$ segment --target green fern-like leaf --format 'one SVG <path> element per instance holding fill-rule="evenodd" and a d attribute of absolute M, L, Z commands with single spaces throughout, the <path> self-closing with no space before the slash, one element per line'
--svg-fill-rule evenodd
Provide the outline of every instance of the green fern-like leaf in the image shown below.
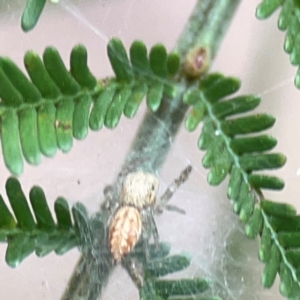
<path fill-rule="evenodd" d="M 67 201 L 61 197 L 57 199 L 54 206 L 57 222 L 55 222 L 48 206 L 44 192 L 40 187 L 36 186 L 31 189 L 29 195 L 30 205 L 23 192 L 19 181 L 11 176 L 6 183 L 6 192 L 13 212 L 12 214 L 0 194 L 0 242 L 7 242 L 6 263 L 12 267 L 17 267 L 26 257 L 35 252 L 37 256 L 43 257 L 53 251 L 60 255 L 79 245 L 78 232 L 76 228 L 77 221 L 76 214 L 76 208 L 73 209 L 73 217 L 75 221 L 75 226 L 72 221 L 71 215 Z"/>
<path fill-rule="evenodd" d="M 35 53 L 31 51 L 27 52 L 24 59 L 25 66 L 30 79 L 8 58 L 0 58 L 0 97 L 2 101 L 0 107 L 0 120 L 1 140 L 5 164 L 13 174 L 18 175 L 23 172 L 23 155 L 29 164 L 36 165 L 40 163 L 42 155 L 53 157 L 58 149 L 67 152 L 72 148 L 74 138 L 81 140 L 85 138 L 88 133 L 88 129 L 99 130 L 104 126 L 112 129 L 117 126 L 123 113 L 130 118 L 134 117 L 144 97 L 146 96 L 148 107 L 155 112 L 160 106 L 163 96 L 174 97 L 176 93 L 175 85 L 172 80 L 179 68 L 179 57 L 174 52 L 168 55 L 164 46 L 159 44 L 152 47 L 148 57 L 146 46 L 140 41 L 136 41 L 131 45 L 129 58 L 121 41 L 113 38 L 109 43 L 107 49 L 109 58 L 116 77 L 98 82 L 87 66 L 87 52 L 84 46 L 78 45 L 72 51 L 70 61 L 70 71 L 68 71 L 56 49 L 50 46 L 44 51 L 43 60 Z"/>
<path fill-rule="evenodd" d="M 188 268 L 191 260 L 191 256 L 187 254 L 175 255 L 170 255 L 171 248 L 170 244 L 161 242 L 158 245 L 150 244 L 145 253 L 145 239 L 141 239 L 130 253 L 122 259 L 122 265 L 127 271 L 135 284 L 139 290 L 141 299 L 174 299 L 173 296 L 177 299 L 222 300 L 217 297 L 211 297 L 206 295 L 210 285 L 206 279 L 197 278 L 173 280 L 166 280 L 161 277 L 177 273 Z M 110 252 L 109 244 L 107 241 L 108 232 L 109 228 L 107 223 L 111 216 L 105 209 L 89 218 L 86 208 L 78 202 L 72 209 L 74 218 L 76 220 L 75 227 L 78 233 L 80 249 L 85 257 L 80 264 L 83 269 L 88 270 L 87 273 L 83 272 L 78 275 L 76 282 L 64 295 L 64 299 L 73 299 L 74 295 L 80 292 L 81 297 L 85 298 L 96 299 L 109 279 L 111 272 L 115 265 Z M 86 277 L 93 278 L 92 284 L 86 285 Z M 179 295 L 184 298 L 178 298 Z M 205 292 L 205 296 L 201 296 Z"/>
<path fill-rule="evenodd" d="M 279 16 L 278 23 L 278 28 L 283 31 L 287 31 L 284 46 L 285 51 L 290 55 L 290 60 L 292 65 L 299 67 L 295 80 L 295 84 L 297 88 L 300 88 L 300 37 L 299 33 L 300 29 L 300 2 L 297 0 L 264 0 L 257 8 L 256 13 L 257 19 L 265 19 L 269 17 L 276 10 L 281 6 L 281 12 Z"/>
<path fill-rule="evenodd" d="M 26 6 L 22 15 L 21 24 L 22 29 L 26 32 L 29 31 L 34 28 L 44 8 L 46 1 L 47 0 L 27 0 Z"/>
<path fill-rule="evenodd" d="M 237 97 L 224 100 L 225 97 L 237 91 L 240 86 L 239 80 L 235 78 L 227 78 L 220 74 L 213 74 L 201 81 L 200 89 L 194 89 L 187 92 L 184 97 L 184 102 L 193 106 L 193 107 L 186 120 L 186 128 L 190 131 L 195 130 L 198 124 L 203 121 L 203 128 L 198 145 L 201 150 L 207 151 L 202 162 L 204 167 L 211 169 L 208 178 L 209 183 L 213 185 L 219 185 L 230 172 L 233 178 L 229 185 L 228 195 L 237 202 L 239 193 L 243 191 L 242 180 L 246 175 L 247 179 L 246 186 L 256 189 L 264 188 L 277 189 L 283 189 L 283 182 L 278 178 L 255 173 L 252 172 L 267 169 L 271 169 L 281 167 L 285 162 L 285 157 L 281 154 L 265 153 L 276 145 L 276 139 L 267 135 L 259 135 L 248 137 L 244 135 L 256 133 L 269 128 L 274 124 L 275 120 L 272 116 L 264 114 L 257 114 L 244 117 L 233 118 L 234 114 L 239 114 L 250 111 L 259 105 L 260 101 L 258 97 L 250 95 Z M 235 209 L 238 213 L 242 208 L 241 203 L 236 203 Z M 245 187 L 245 192 L 247 195 L 247 188 Z M 243 218 L 247 219 L 246 214 Z"/>
<path fill-rule="evenodd" d="M 133 260 L 139 264 L 141 264 L 141 268 L 143 271 L 141 275 L 143 284 L 139 286 L 140 298 L 141 300 L 164 299 L 173 299 L 174 296 L 177 299 L 210 299 L 221 300 L 217 297 L 203 296 L 200 295 L 209 290 L 210 284 L 208 280 L 199 278 L 185 279 L 171 280 L 163 279 L 162 277 L 179 272 L 188 268 L 190 264 L 191 259 L 190 255 L 185 254 L 169 256 L 170 250 L 170 245 L 165 243 L 160 243 L 158 249 L 157 249 L 155 245 L 149 245 L 149 258 L 147 259 L 144 252 L 144 248 L 141 242 L 140 242 L 131 254 L 122 261 L 123 266 L 127 269 L 134 282 L 137 282 L 136 273 L 132 271 L 131 264 Z"/>
<path fill-rule="evenodd" d="M 261 244 L 259 254 L 260 260 L 265 263 L 265 267 L 262 278 L 263 286 L 270 288 L 273 284 L 278 273 L 281 279 L 280 292 L 289 299 L 299 299 L 300 291 L 300 278 L 299 274 L 300 260 L 300 217 L 293 206 L 264 199 L 261 190 L 266 189 L 281 190 L 284 186 L 284 182 L 279 178 L 263 174 L 256 173 L 256 171 L 278 168 L 284 164 L 286 159 L 283 155 L 269 152 L 276 144 L 276 140 L 268 135 L 254 134 L 271 127 L 274 123 L 275 119 L 271 116 L 263 114 L 257 114 L 244 117 L 234 117 L 235 114 L 239 114 L 253 110 L 260 102 L 259 98 L 252 95 L 223 99 L 238 90 L 240 83 L 236 78 L 227 78 L 220 74 L 212 74 L 202 81 L 199 89 L 191 90 L 186 93 L 183 101 L 194 106 L 187 118 L 186 124 L 187 130 L 194 130 L 200 121 L 203 120 L 203 128 L 199 141 L 199 149 L 207 151 L 202 162 L 205 167 L 210 169 L 208 180 L 210 184 L 216 185 L 222 182 L 226 176 L 230 175 L 228 190 L 228 196 L 232 201 L 234 210 L 245 224 L 245 230 L 248 237 L 253 238 L 261 235 Z M 246 137 L 249 133 L 252 137 Z"/>

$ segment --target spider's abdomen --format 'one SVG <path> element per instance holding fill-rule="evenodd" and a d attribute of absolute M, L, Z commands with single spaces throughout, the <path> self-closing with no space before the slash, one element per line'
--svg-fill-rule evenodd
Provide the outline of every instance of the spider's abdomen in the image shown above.
<path fill-rule="evenodd" d="M 141 235 L 142 225 L 141 217 L 139 212 L 136 208 L 129 206 L 124 206 L 119 209 L 116 214 L 114 218 L 110 227 L 109 238 L 110 249 L 113 257 L 117 262 L 120 262 L 122 258 L 132 250 L 137 243 L 140 236 Z"/>

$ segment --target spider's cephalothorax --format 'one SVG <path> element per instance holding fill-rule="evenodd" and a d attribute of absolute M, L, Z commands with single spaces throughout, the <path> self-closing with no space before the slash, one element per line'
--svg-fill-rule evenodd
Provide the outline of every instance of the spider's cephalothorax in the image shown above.
<path fill-rule="evenodd" d="M 145 236 L 145 244 L 153 236 L 155 244 L 158 245 L 159 239 L 156 225 L 153 216 L 157 212 L 161 212 L 165 208 L 171 210 L 177 210 L 179 213 L 184 211 L 166 204 L 176 190 L 182 183 L 186 181 L 191 170 L 191 166 L 188 166 L 173 183 L 169 187 L 160 199 L 156 202 L 159 183 L 158 178 L 152 174 L 143 172 L 137 172 L 131 173 L 126 177 L 122 187 L 120 200 L 121 204 L 114 216 L 109 228 L 109 242 L 112 255 L 116 262 L 120 262 L 123 257 L 132 251 L 142 234 Z"/>
<path fill-rule="evenodd" d="M 121 195 L 121 201 L 123 205 L 133 206 L 140 210 L 147 206 L 151 206 L 155 205 L 158 190 L 159 182 L 157 177 L 150 173 L 138 172 L 130 173 L 126 178 L 122 188 Z"/>

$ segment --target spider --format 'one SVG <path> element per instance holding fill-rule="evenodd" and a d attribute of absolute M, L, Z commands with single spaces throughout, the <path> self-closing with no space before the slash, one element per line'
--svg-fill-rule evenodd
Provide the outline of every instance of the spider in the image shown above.
<path fill-rule="evenodd" d="M 141 171 L 128 174 L 123 183 L 120 198 L 120 204 L 117 208 L 109 227 L 109 245 L 112 256 L 115 262 L 120 262 L 125 256 L 131 252 L 137 243 L 141 236 L 144 237 L 146 254 L 147 257 L 148 242 L 152 235 L 157 248 L 159 241 L 159 235 L 154 218 L 154 214 L 158 214 L 162 213 L 164 209 L 185 213 L 184 211 L 167 203 L 181 184 L 187 180 L 192 168 L 189 164 L 167 189 L 161 197 L 157 198 L 159 183 L 158 177 L 150 173 L 141 172 Z"/>

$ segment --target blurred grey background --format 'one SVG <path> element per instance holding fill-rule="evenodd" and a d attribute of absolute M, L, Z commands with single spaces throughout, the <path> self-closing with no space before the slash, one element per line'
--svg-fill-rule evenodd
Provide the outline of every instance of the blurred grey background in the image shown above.
<path fill-rule="evenodd" d="M 200 166 L 203 155 L 197 148 L 197 141 L 201 128 L 189 135 L 183 127 L 175 141 L 161 175 L 161 192 L 189 162 L 195 167 L 190 179 L 174 197 L 172 203 L 184 208 L 188 214 L 183 216 L 168 212 L 156 218 L 161 239 L 172 244 L 172 253 L 189 252 L 193 257 L 191 267 L 181 276 L 206 276 L 216 283 L 214 293 L 230 300 L 283 299 L 279 294 L 277 284 L 270 290 L 265 290 L 259 285 L 263 266 L 257 259 L 258 243 L 247 239 L 237 218 L 233 213 L 226 195 L 226 181 L 218 188 L 209 187 L 206 181 L 207 171 Z M 142 39 L 149 47 L 158 42 L 162 42 L 171 50 L 195 4 L 195 0 L 170 0 L 62 1 L 56 5 L 48 3 L 36 29 L 24 35 L 20 27 L 20 18 L 25 1 L 0 1 L 0 55 L 9 56 L 23 68 L 22 60 L 26 50 L 32 49 L 41 54 L 46 46 L 53 45 L 58 49 L 67 65 L 72 47 L 79 42 L 88 48 L 90 70 L 100 78 L 113 75 L 106 54 L 106 45 L 109 38 L 116 36 L 121 38 L 127 47 L 136 39 Z M 262 103 L 258 110 L 275 115 L 278 121 L 269 132 L 279 140 L 275 151 L 286 153 L 288 160 L 284 168 L 272 173 L 286 180 L 286 188 L 280 193 L 265 193 L 268 199 L 292 203 L 299 207 L 300 132 L 299 127 L 300 104 L 299 93 L 293 85 L 293 79 L 297 69 L 290 67 L 289 58 L 283 51 L 284 33 L 277 31 L 277 14 L 267 21 L 258 21 L 255 17 L 255 8 L 260 1 L 242 1 L 214 62 L 213 70 L 242 79 L 242 94 L 254 93 L 262 96 Z M 104 129 L 99 133 L 90 132 L 87 138 L 80 142 L 75 141 L 73 149 L 67 154 L 58 153 L 54 159 L 43 158 L 43 163 L 37 167 L 26 165 L 24 174 L 19 178 L 27 196 L 31 186 L 39 184 L 52 204 L 60 194 L 73 203 L 80 201 L 85 204 L 91 213 L 97 210 L 103 199 L 102 192 L 105 185 L 113 181 L 116 176 L 144 114 L 144 106 L 133 121 L 123 118 L 115 131 Z M 73 250 L 61 257 L 52 254 L 40 260 L 33 254 L 14 270 L 7 266 L 4 260 L 6 245 L 0 245 L 0 282 L 1 298 L 17 300 L 59 299 L 79 256 L 78 250 Z M 138 299 L 138 293 L 125 272 L 119 266 L 114 272 L 101 299 Z M 0 194 L 5 194 L 5 181 L 9 175 L 1 159 Z"/>

